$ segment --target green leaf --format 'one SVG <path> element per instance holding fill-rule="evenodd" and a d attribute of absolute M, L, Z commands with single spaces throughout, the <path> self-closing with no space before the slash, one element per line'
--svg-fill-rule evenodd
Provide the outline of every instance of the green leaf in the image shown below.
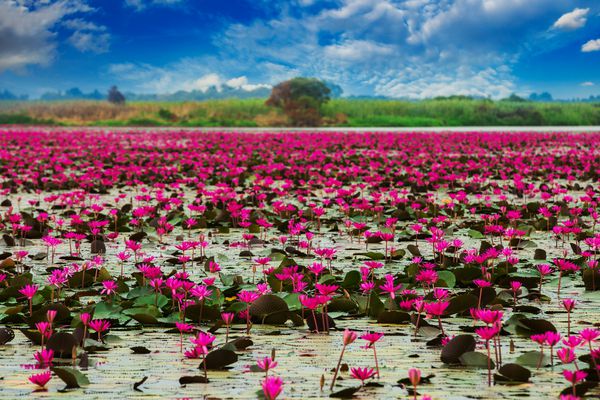
<path fill-rule="evenodd" d="M 301 308 L 301 304 L 299 300 L 299 293 L 290 293 L 283 297 L 283 299 L 286 303 L 287 304 L 290 311 L 294 311 L 302 309 Z"/>
<path fill-rule="evenodd" d="M 454 274 L 452 272 L 443 270 L 438 272 L 438 279 L 445 282 L 447 287 L 450 288 L 454 288 L 456 284 L 456 278 Z"/>
<path fill-rule="evenodd" d="M 487 355 L 479 352 L 471 351 L 473 352 L 467 352 L 461 355 L 459 359 L 462 365 L 468 367 L 473 368 L 488 369 L 488 359 Z M 494 362 L 491 360 L 489 360 L 491 369 L 495 368 Z"/>
<path fill-rule="evenodd" d="M 360 284 L 361 280 L 361 276 L 359 271 L 357 270 L 351 270 L 346 274 L 342 283 L 341 286 L 346 289 L 349 289 L 357 287 Z"/>
<path fill-rule="evenodd" d="M 154 293 L 152 289 L 151 288 L 147 286 L 142 286 L 144 287 L 137 287 L 129 291 L 126 296 L 127 299 L 134 299 L 139 297 L 148 295 Z"/>
<path fill-rule="evenodd" d="M 145 295 L 137 298 L 134 304 L 135 307 L 140 306 L 151 305 L 155 305 L 156 298 L 156 294 L 152 294 L 148 295 Z M 168 304 L 169 302 L 168 298 L 162 294 L 159 294 L 157 300 L 158 298 L 157 304 L 159 308 L 161 308 Z"/>
<path fill-rule="evenodd" d="M 141 313 L 138 313 L 131 315 L 131 317 L 143 325 L 155 325 L 159 323 L 159 322 L 155 316 L 149 314 Z"/>
<path fill-rule="evenodd" d="M 383 253 L 377 252 L 363 252 L 359 253 L 354 253 L 355 256 L 364 256 L 372 260 L 383 260 L 385 259 L 385 255 Z"/>
<path fill-rule="evenodd" d="M 90 383 L 87 377 L 78 370 L 74 368 L 70 367 L 55 367 L 51 369 L 60 379 L 64 381 L 68 388 L 77 388 L 89 385 Z"/>
<path fill-rule="evenodd" d="M 381 312 L 385 311 L 385 305 L 375 293 L 371 293 L 370 298 L 368 309 L 368 315 L 372 317 L 377 318 Z M 360 295 L 354 295 L 353 298 L 358 304 L 361 312 L 367 312 L 367 302 L 370 296 Z"/>
<path fill-rule="evenodd" d="M 325 274 L 320 277 L 318 283 L 322 284 L 326 284 L 326 283 L 335 281 L 335 277 L 334 276 L 329 274 Z"/>
<path fill-rule="evenodd" d="M 485 237 L 486 236 L 482 233 L 476 230 L 470 229 L 468 232 L 468 234 L 471 238 L 476 239 L 484 239 Z"/>
<path fill-rule="evenodd" d="M 398 249 L 391 252 L 391 257 L 393 260 L 397 260 L 403 258 L 406 254 L 406 250 L 402 249 Z"/>
<path fill-rule="evenodd" d="M 237 313 L 243 311 L 247 309 L 247 307 L 246 303 L 240 302 L 233 302 L 227 309 L 227 311 Z"/>
<path fill-rule="evenodd" d="M 234 275 L 219 273 L 219 277 L 223 285 L 227 287 L 232 286 L 234 281 Z"/>
<path fill-rule="evenodd" d="M 122 310 L 122 308 L 116 304 L 104 302 L 100 302 L 96 304 L 94 311 L 94 319 L 117 319 Z"/>
<path fill-rule="evenodd" d="M 545 353 L 543 354 L 539 351 L 531 351 L 525 353 L 521 355 L 516 359 L 516 363 L 523 366 L 536 367 L 539 365 L 543 367 L 550 364 L 550 358 Z M 539 362 L 541 357 L 541 363 Z"/>

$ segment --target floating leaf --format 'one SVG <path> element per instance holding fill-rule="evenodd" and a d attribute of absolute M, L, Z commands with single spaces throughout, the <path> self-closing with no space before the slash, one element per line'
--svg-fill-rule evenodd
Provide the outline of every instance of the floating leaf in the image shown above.
<path fill-rule="evenodd" d="M 457 335 L 452 339 L 442 348 L 441 357 L 441 361 L 447 364 L 460 364 L 460 356 L 465 353 L 474 351 L 476 344 L 475 337 L 474 339 L 473 335 L 464 334 L 462 335 Z"/>
<path fill-rule="evenodd" d="M 13 340 L 15 336 L 14 331 L 10 328 L 0 328 L 0 346 L 5 344 Z"/>
<path fill-rule="evenodd" d="M 346 388 L 336 392 L 330 394 L 329 397 L 332 398 L 349 399 L 353 398 L 355 393 L 359 391 L 361 388 L 359 385 L 358 387 L 354 387 Z"/>
<path fill-rule="evenodd" d="M 377 322 L 381 324 L 401 324 L 408 323 L 412 320 L 409 313 L 402 311 L 385 311 L 380 313 L 378 317 Z"/>
<path fill-rule="evenodd" d="M 133 354 L 150 354 L 151 352 L 150 350 L 143 346 L 133 346 L 135 347 L 131 347 L 131 349 L 133 352 Z"/>
<path fill-rule="evenodd" d="M 531 351 L 520 355 L 515 361 L 518 365 L 529 367 L 533 367 L 537 368 L 538 364 L 543 367 L 550 364 L 550 360 L 549 356 L 544 353 L 542 357 L 541 351 Z"/>
<path fill-rule="evenodd" d="M 468 234 L 471 238 L 476 239 L 484 239 L 485 237 L 482 233 L 476 230 L 472 229 L 471 228 L 468 232 Z"/>
<path fill-rule="evenodd" d="M 480 352 L 470 351 L 471 352 L 466 352 L 462 354 L 459 358 L 460 363 L 464 366 L 472 368 L 488 369 L 488 361 L 490 364 L 490 368 L 493 369 L 496 367 L 493 361 L 489 359 L 487 355 Z"/>
<path fill-rule="evenodd" d="M 66 388 L 78 388 L 89 385 L 90 383 L 87 377 L 78 370 L 74 368 L 70 367 L 54 367 L 50 369 L 66 384 Z"/>
<path fill-rule="evenodd" d="M 180 385 L 195 384 L 204 384 L 209 382 L 209 380 L 203 376 L 182 376 L 179 380 Z"/>
<path fill-rule="evenodd" d="M 212 351 L 206 355 L 205 361 L 207 369 L 211 370 L 215 370 L 222 369 L 227 366 L 237 362 L 238 358 L 237 354 L 230 350 L 222 349 L 218 349 Z M 203 369 L 204 361 L 199 368 Z"/>
<path fill-rule="evenodd" d="M 361 281 L 361 276 L 359 271 L 357 270 L 354 270 L 347 272 L 343 280 L 341 286 L 345 289 L 352 289 L 358 287 Z"/>
<path fill-rule="evenodd" d="M 438 282 L 439 286 L 444 286 L 449 288 L 453 288 L 456 284 L 456 278 L 454 274 L 450 271 L 447 271 L 443 270 L 438 272 L 438 279 L 443 282 Z"/>
<path fill-rule="evenodd" d="M 267 294 L 261 296 L 250 305 L 249 311 L 253 320 L 259 323 L 276 325 L 283 324 L 289 319 L 289 311 L 288 304 L 281 297 L 271 294 Z"/>
<path fill-rule="evenodd" d="M 494 376 L 495 382 L 510 383 L 528 383 L 531 376 L 531 371 L 528 369 L 518 364 L 512 363 L 502 365 Z"/>

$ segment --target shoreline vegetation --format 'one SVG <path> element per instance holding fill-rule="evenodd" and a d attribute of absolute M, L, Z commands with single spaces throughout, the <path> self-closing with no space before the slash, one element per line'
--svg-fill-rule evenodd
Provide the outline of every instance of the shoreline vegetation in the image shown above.
<path fill-rule="evenodd" d="M 373 99 L 333 99 L 322 106 L 322 127 L 446 127 L 469 126 L 591 126 L 600 125 L 600 103 L 575 102 L 571 103 L 550 102 L 494 101 L 486 99 L 446 98 L 416 101 Z M 101 101 L 0 101 L 0 125 L 96 126 L 117 127 L 139 126 L 146 127 L 172 126 L 177 127 L 289 127 L 293 125 L 282 112 L 266 105 L 264 99 L 227 99 L 219 100 L 180 102 L 130 102 L 124 105 L 116 105 Z"/>

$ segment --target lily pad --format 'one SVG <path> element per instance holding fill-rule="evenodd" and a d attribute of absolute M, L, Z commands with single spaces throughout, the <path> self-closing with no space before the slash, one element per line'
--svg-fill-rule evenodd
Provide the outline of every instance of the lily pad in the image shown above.
<path fill-rule="evenodd" d="M 66 384 L 66 388 L 78 388 L 89 385 L 90 383 L 87 377 L 77 369 L 70 367 L 54 367 L 50 369 Z"/>
<path fill-rule="evenodd" d="M 462 354 L 459 358 L 460 363 L 464 366 L 472 368 L 487 369 L 488 367 L 488 362 L 489 360 L 491 370 L 495 368 L 495 365 L 493 361 L 489 359 L 487 355 L 480 352 L 471 351 Z"/>
<path fill-rule="evenodd" d="M 452 339 L 442 348 L 441 355 L 441 361 L 447 364 L 460 364 L 460 356 L 465 353 L 474 351 L 476 346 L 476 342 L 474 336 L 467 334 L 457 335 Z"/>

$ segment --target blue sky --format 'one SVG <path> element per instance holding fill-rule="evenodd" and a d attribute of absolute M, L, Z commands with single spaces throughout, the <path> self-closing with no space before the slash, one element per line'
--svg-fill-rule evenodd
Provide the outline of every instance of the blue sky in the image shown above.
<path fill-rule="evenodd" d="M 295 76 L 314 76 L 340 84 L 346 94 L 419 98 L 455 94 L 483 95 L 499 98 L 514 92 L 522 94 L 547 91 L 560 98 L 600 94 L 600 1 L 593 0 L 151 0 L 0 0 L 0 88 L 35 97 L 46 91 L 63 90 L 76 86 L 85 91 L 104 90 L 114 83 L 124 90 L 145 93 L 170 93 L 180 90 L 203 90 L 212 85 L 228 85 L 248 89 L 277 82 Z"/>

